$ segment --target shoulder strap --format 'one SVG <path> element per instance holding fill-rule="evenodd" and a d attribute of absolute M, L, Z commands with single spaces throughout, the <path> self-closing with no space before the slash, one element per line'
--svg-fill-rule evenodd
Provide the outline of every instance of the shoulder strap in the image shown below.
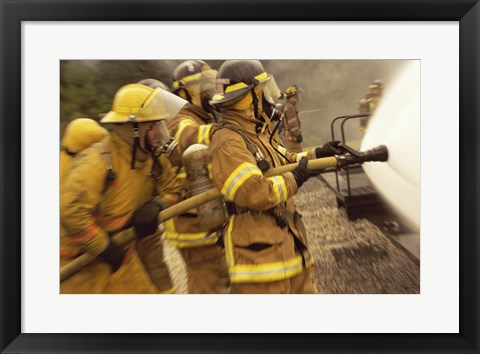
<path fill-rule="evenodd" d="M 101 155 L 104 161 L 107 172 L 107 174 L 105 182 L 105 186 L 107 187 L 113 183 L 116 177 L 116 173 L 114 172 L 113 167 L 111 160 L 109 151 L 108 150 L 103 143 L 99 142 L 92 145 Z"/>
<path fill-rule="evenodd" d="M 269 170 L 270 164 L 264 157 L 257 145 L 253 142 L 248 137 L 240 128 L 232 124 L 225 122 L 221 122 L 217 124 L 215 132 L 221 129 L 225 128 L 235 132 L 240 135 L 243 139 L 245 143 L 247 148 L 253 156 L 257 162 L 257 166 L 263 171 Z"/>
<path fill-rule="evenodd" d="M 240 128 L 232 124 L 226 123 L 227 122 L 222 122 L 218 124 L 217 125 L 217 130 L 224 128 L 226 128 L 237 133 L 238 134 L 242 137 L 245 143 L 248 150 L 253 154 L 255 154 L 257 149 L 256 145 L 252 142 Z"/>

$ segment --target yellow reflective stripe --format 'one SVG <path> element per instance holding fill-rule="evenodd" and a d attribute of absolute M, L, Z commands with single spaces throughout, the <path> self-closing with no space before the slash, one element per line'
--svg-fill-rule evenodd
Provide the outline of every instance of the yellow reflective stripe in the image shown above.
<path fill-rule="evenodd" d="M 195 74 L 187 76 L 181 79 L 176 81 L 172 83 L 173 88 L 177 88 L 180 87 L 180 83 L 184 84 L 190 82 L 197 80 L 198 80 L 201 78 L 202 72 L 200 72 Z"/>
<path fill-rule="evenodd" d="M 211 163 L 208 163 L 208 172 L 210 180 L 213 180 L 212 165 Z"/>
<path fill-rule="evenodd" d="M 217 232 L 210 233 L 209 231 L 205 232 L 195 233 L 178 233 L 175 228 L 175 225 L 173 219 L 170 219 L 165 222 L 165 236 L 173 246 L 178 247 L 193 247 L 216 243 L 219 238 Z"/>
<path fill-rule="evenodd" d="M 235 194 L 241 185 L 250 177 L 257 175 L 262 176 L 261 170 L 256 166 L 250 163 L 246 162 L 237 167 L 230 175 L 225 182 L 221 191 L 221 193 L 225 196 L 228 201 L 233 201 Z"/>
<path fill-rule="evenodd" d="M 225 251 L 226 255 L 226 259 L 228 267 L 233 267 L 235 263 L 234 260 L 233 244 L 232 239 L 232 234 L 233 224 L 235 219 L 235 215 L 231 215 L 228 226 L 224 240 Z"/>
<path fill-rule="evenodd" d="M 202 247 L 206 246 L 215 245 L 218 240 L 218 238 L 207 238 L 203 240 L 199 240 L 198 242 L 185 241 L 181 241 L 170 239 L 167 238 L 168 243 L 172 246 L 178 248 L 189 248 Z"/>
<path fill-rule="evenodd" d="M 242 89 L 247 87 L 249 86 L 242 82 L 239 82 L 239 83 L 232 85 L 228 86 L 225 90 L 225 93 L 227 93 Z"/>
<path fill-rule="evenodd" d="M 182 166 L 178 173 L 176 177 L 179 179 L 185 179 L 187 176 L 186 172 L 185 167 Z"/>
<path fill-rule="evenodd" d="M 207 238 L 203 240 L 198 240 L 197 242 L 187 241 L 181 241 L 167 238 L 168 243 L 172 246 L 178 248 L 189 248 L 202 247 L 216 244 L 217 240 L 218 242 L 218 237 L 216 238 Z"/>
<path fill-rule="evenodd" d="M 279 150 L 281 154 L 286 155 L 287 149 L 280 145 L 278 146 L 278 150 Z M 283 163 L 286 163 L 286 159 L 281 155 L 279 155 L 280 158 Z"/>
<path fill-rule="evenodd" d="M 308 153 L 308 151 L 303 151 L 305 152 L 297 153 L 296 156 L 296 161 L 299 162 L 301 158 L 305 156 L 306 157 Z"/>
<path fill-rule="evenodd" d="M 177 131 L 175 135 L 175 140 L 178 144 L 180 141 L 180 137 L 183 131 L 186 127 L 196 123 L 192 120 L 188 119 L 185 119 L 181 121 L 178 127 Z"/>
<path fill-rule="evenodd" d="M 268 78 L 268 76 L 267 72 L 263 72 L 263 73 L 256 75 L 258 76 L 253 77 L 258 80 L 263 80 L 267 78 Z"/>
<path fill-rule="evenodd" d="M 302 256 L 297 256 L 286 261 L 262 264 L 242 265 L 240 264 L 229 267 L 229 270 L 231 281 L 236 283 L 245 282 L 264 282 L 280 280 L 290 278 L 302 272 L 303 270 L 303 260 Z"/>
<path fill-rule="evenodd" d="M 277 205 L 287 200 L 287 190 L 284 178 L 281 176 L 276 176 L 267 178 L 273 185 L 273 189 L 275 194 L 276 204 Z"/>
<path fill-rule="evenodd" d="M 248 87 L 248 85 L 243 82 L 239 82 L 239 83 L 232 85 L 226 87 L 225 92 L 226 93 L 232 92 L 235 91 Z M 261 73 L 253 78 L 259 81 L 260 81 L 264 80 L 268 78 L 268 74 L 265 72 Z"/>
<path fill-rule="evenodd" d="M 210 131 L 213 125 L 201 125 L 199 126 L 198 139 L 198 143 L 200 144 L 204 144 L 208 146 L 210 145 Z"/>

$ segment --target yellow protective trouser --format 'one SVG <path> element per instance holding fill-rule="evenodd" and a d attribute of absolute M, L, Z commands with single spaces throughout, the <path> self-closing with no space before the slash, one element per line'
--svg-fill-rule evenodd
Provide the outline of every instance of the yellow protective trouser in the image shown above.
<path fill-rule="evenodd" d="M 230 292 L 229 276 L 225 258 L 224 250 L 220 246 L 213 245 L 207 246 L 188 248 L 178 248 L 185 263 L 187 271 L 188 292 L 192 294 L 225 294 Z"/>
<path fill-rule="evenodd" d="M 104 262 L 98 260 L 88 265 L 60 283 L 60 294 L 154 294 L 160 292 L 151 281 L 139 259 L 137 252 L 132 248 L 132 254 L 130 259 L 120 267 L 118 271 L 112 274 L 110 265 Z M 60 266 L 64 265 L 70 261 L 61 259 Z"/>
<path fill-rule="evenodd" d="M 231 292 L 233 294 L 315 294 L 317 292 L 311 278 L 311 271 L 312 267 L 308 268 L 301 273 L 293 277 L 283 280 L 268 282 L 261 282 L 255 283 L 251 282 L 247 283 L 232 283 Z"/>

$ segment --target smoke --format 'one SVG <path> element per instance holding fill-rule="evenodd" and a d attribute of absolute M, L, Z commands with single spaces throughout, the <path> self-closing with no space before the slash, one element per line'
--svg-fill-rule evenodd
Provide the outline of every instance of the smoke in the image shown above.
<path fill-rule="evenodd" d="M 273 74 L 281 90 L 285 90 L 289 85 L 296 84 L 303 89 L 302 99 L 297 108 L 299 112 L 321 109 L 321 111 L 300 113 L 304 140 L 303 147 L 311 147 L 320 145 L 331 139 L 331 122 L 336 116 L 358 114 L 358 101 L 368 93 L 368 87 L 373 80 L 380 79 L 384 81 L 385 91 L 388 91 L 389 84 L 405 64 L 407 60 L 261 60 L 267 72 Z M 345 136 L 347 141 L 358 141 L 352 145 L 360 146 L 359 141 L 362 137 L 360 132 L 358 119 L 353 119 L 345 123 Z M 340 129 L 335 129 L 336 138 L 340 137 Z"/>
<path fill-rule="evenodd" d="M 311 147 L 319 145 L 331 140 L 330 125 L 332 120 L 338 116 L 354 114 L 358 113 L 358 101 L 368 93 L 368 87 L 373 80 L 380 79 L 384 81 L 385 91 L 387 91 L 390 83 L 408 60 L 267 60 L 261 59 L 265 69 L 268 73 L 273 74 L 282 92 L 290 85 L 295 84 L 303 89 L 302 99 L 297 108 L 300 112 L 305 111 L 319 110 L 321 111 L 300 113 L 304 142 L 303 147 Z M 144 72 L 138 76 L 138 80 L 146 78 L 146 76 L 158 79 L 171 86 L 172 82 L 171 76 L 176 66 L 189 58 L 174 60 L 158 60 L 144 61 Z M 351 120 L 345 124 L 346 141 L 358 141 L 356 148 L 360 145 L 359 141 L 362 137 L 359 128 L 359 119 Z M 218 70 L 224 60 L 205 60 L 212 68 Z M 335 132 L 336 137 L 340 137 L 340 131 L 338 128 Z"/>
<path fill-rule="evenodd" d="M 374 79 L 380 79 L 384 81 L 386 93 L 394 77 L 408 60 L 267 60 L 261 59 L 267 72 L 273 74 L 280 89 L 284 91 L 288 86 L 295 84 L 303 89 L 302 99 L 298 105 L 298 111 L 303 111 L 320 110 L 321 111 L 300 113 L 304 141 L 302 147 L 311 147 L 319 145 L 331 140 L 330 125 L 332 120 L 337 116 L 354 114 L 358 113 L 358 101 L 368 93 L 368 86 Z M 89 106 L 93 107 L 102 112 L 109 108 L 113 95 L 118 88 L 128 82 L 136 82 L 143 79 L 152 78 L 159 80 L 171 87 L 172 81 L 172 74 L 176 66 L 182 63 L 185 59 L 171 60 L 106 60 L 72 61 L 88 70 L 94 78 L 93 84 L 106 98 L 92 104 L 91 100 L 86 100 Z M 359 120 L 349 120 L 345 125 L 347 142 L 357 141 L 352 147 L 358 147 L 362 138 L 359 128 Z M 205 60 L 212 68 L 218 70 L 224 60 Z M 69 110 L 64 103 L 65 111 L 63 120 L 68 121 L 78 108 Z M 69 84 L 71 77 L 62 72 L 62 80 Z M 92 116 L 91 112 L 82 109 L 82 116 Z M 337 138 L 341 136 L 338 128 L 335 132 Z M 73 95 L 73 99 L 78 100 L 78 95 Z"/>

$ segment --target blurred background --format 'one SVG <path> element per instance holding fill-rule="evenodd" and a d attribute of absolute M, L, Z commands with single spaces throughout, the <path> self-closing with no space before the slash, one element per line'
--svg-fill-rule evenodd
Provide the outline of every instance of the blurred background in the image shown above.
<path fill-rule="evenodd" d="M 301 121 L 305 147 L 315 146 L 330 140 L 330 124 L 333 118 L 338 116 L 358 113 L 358 101 L 368 93 L 368 86 L 375 79 L 382 79 L 387 93 L 389 85 L 407 61 L 403 60 L 261 60 L 267 72 L 273 74 L 279 87 L 283 91 L 292 84 L 296 84 L 303 89 L 302 99 L 298 106 Z M 161 81 L 171 87 L 172 81 L 171 77 L 175 67 L 185 60 L 62 60 L 60 65 L 61 75 L 60 87 L 61 111 L 60 136 L 70 120 L 81 117 L 99 119 L 99 114 L 109 112 L 114 94 L 119 87 L 147 78 L 153 78 Z M 360 138 L 360 132 L 358 128 L 358 119 L 349 123 L 347 127 L 348 140 L 356 140 Z M 207 60 L 211 67 L 217 70 L 224 60 Z"/>

